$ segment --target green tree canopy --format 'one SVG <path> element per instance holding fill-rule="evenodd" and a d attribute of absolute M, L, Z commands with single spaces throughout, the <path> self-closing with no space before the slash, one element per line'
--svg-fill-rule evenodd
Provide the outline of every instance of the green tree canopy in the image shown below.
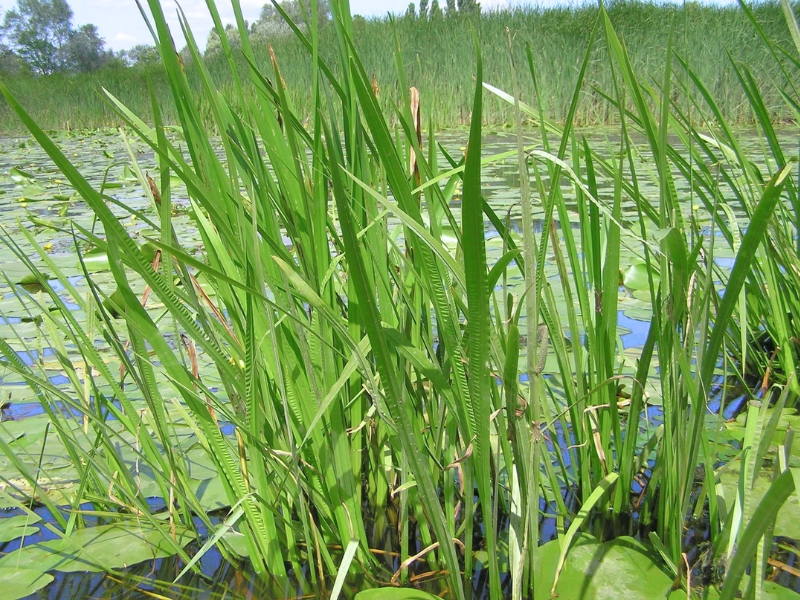
<path fill-rule="evenodd" d="M 157 47 L 151 45 L 139 44 L 134 46 L 124 53 L 124 56 L 129 65 L 147 65 L 158 64 L 160 61 L 160 55 Z"/>
<path fill-rule="evenodd" d="M 67 65 L 68 57 L 65 48 L 70 39 L 72 30 L 71 25 L 73 14 L 66 0 L 18 0 L 17 7 L 5 13 L 2 30 L 10 49 L 25 60 L 35 72 L 46 74 L 61 70 Z"/>
<path fill-rule="evenodd" d="M 254 32 L 264 34 L 270 34 L 283 32 L 289 30 L 281 14 L 271 3 L 267 3 L 262 8 L 259 18 L 254 25 Z M 307 24 L 307 18 L 311 19 L 311 1 L 288 0 L 277 2 L 295 24 L 304 28 Z M 318 22 L 321 26 L 330 20 L 331 12 L 329 0 L 318 0 Z"/>
<path fill-rule="evenodd" d="M 67 66 L 70 70 L 81 72 L 90 72 L 106 66 L 114 57 L 113 51 L 104 49 L 105 42 L 99 35 L 97 28 L 94 24 L 86 24 L 81 26 L 75 31 L 71 32 L 69 40 L 64 47 L 66 56 Z"/>
<path fill-rule="evenodd" d="M 69 70 L 81 72 L 93 71 L 109 64 L 115 60 L 122 64 L 112 51 L 105 49 L 105 43 L 94 24 L 85 24 L 73 30 L 72 21 L 73 13 L 66 0 L 17 0 L 17 6 L 5 13 L 0 30 L 5 42 L 2 46 L 4 63 L 13 66 L 16 57 L 25 63 L 33 73 L 46 74 Z"/>

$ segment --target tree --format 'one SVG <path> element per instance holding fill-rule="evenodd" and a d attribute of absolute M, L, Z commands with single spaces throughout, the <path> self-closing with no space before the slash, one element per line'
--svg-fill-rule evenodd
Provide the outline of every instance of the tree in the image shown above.
<path fill-rule="evenodd" d="M 438 0 L 433 0 L 430 7 L 429 16 L 430 20 L 441 20 L 443 16 L 443 13 Z"/>
<path fill-rule="evenodd" d="M 459 14 L 466 15 L 479 15 L 481 10 L 480 3 L 476 0 L 458 0 Z"/>
<path fill-rule="evenodd" d="M 158 64 L 160 61 L 160 55 L 158 50 L 155 46 L 143 44 L 139 44 L 126 51 L 124 57 L 129 65 L 143 66 L 147 65 Z"/>
<path fill-rule="evenodd" d="M 280 12 L 269 2 L 263 6 L 258 20 L 254 25 L 254 31 L 261 34 L 270 35 L 289 31 L 289 27 Z M 306 28 L 306 15 L 311 18 L 311 0 L 304 0 L 301 4 L 300 0 L 284 0 L 278 3 L 295 24 L 302 28 Z M 330 5 L 328 0 L 318 0 L 317 16 L 318 24 L 321 26 L 327 23 L 331 17 Z"/>
<path fill-rule="evenodd" d="M 30 68 L 25 60 L 14 52 L 7 46 L 4 44 L 0 44 L 0 74 L 7 75 L 30 74 Z"/>
<path fill-rule="evenodd" d="M 10 49 L 25 60 L 36 73 L 48 74 L 63 69 L 67 63 L 67 57 L 64 48 L 70 40 L 72 12 L 66 0 L 18 0 L 17 8 L 6 12 L 3 20 L 2 31 L 8 42 Z"/>
<path fill-rule="evenodd" d="M 422 19 L 426 19 L 428 15 L 428 0 L 420 0 L 419 9 L 419 17 Z"/>
<path fill-rule="evenodd" d="M 107 65 L 114 57 L 113 51 L 104 50 L 105 41 L 99 36 L 96 25 L 84 24 L 76 31 L 71 32 L 69 40 L 64 47 L 67 65 L 69 69 L 79 72 L 89 72 L 97 70 Z"/>
<path fill-rule="evenodd" d="M 458 13 L 456 5 L 456 0 L 447 0 L 446 5 L 446 14 L 447 18 L 456 16 Z"/>
<path fill-rule="evenodd" d="M 406 18 L 412 19 L 412 20 L 416 18 L 416 10 L 414 2 L 410 2 L 407 8 L 405 15 Z"/>
<path fill-rule="evenodd" d="M 206 44 L 205 53 L 205 57 L 211 57 L 218 53 L 222 52 L 223 48 L 219 32 L 214 27 L 210 33 Z M 234 25 L 229 23 L 225 27 L 224 33 L 228 43 L 231 48 L 241 48 L 241 40 L 238 28 L 234 27 Z M 260 31 L 254 26 L 254 34 Z"/>

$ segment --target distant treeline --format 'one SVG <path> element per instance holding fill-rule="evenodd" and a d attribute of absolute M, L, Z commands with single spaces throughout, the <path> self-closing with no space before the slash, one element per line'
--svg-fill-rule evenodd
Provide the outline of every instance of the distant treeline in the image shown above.
<path fill-rule="evenodd" d="M 424 121 L 438 128 L 452 127 L 467 122 L 474 92 L 475 56 L 474 38 L 477 33 L 484 63 L 484 81 L 511 93 L 513 80 L 508 47 L 510 37 L 523 102 L 537 104 L 532 72 L 547 116 L 559 122 L 566 118 L 580 68 L 598 21 L 598 9 L 594 6 L 543 9 L 531 7 L 462 14 L 439 9 L 435 11 L 421 1 L 422 14 L 411 5 L 404 17 L 371 19 L 354 17 L 355 40 L 366 69 L 375 75 L 381 101 L 388 104 L 402 101 L 394 58 L 396 38 L 402 51 L 408 85 L 420 89 Z M 658 88 L 663 80 L 669 43 L 677 56 L 672 60 L 674 85 L 690 85 L 683 63 L 705 83 L 729 122 L 747 125 L 752 117 L 739 78 L 751 75 L 763 93 L 776 121 L 794 119 L 777 99 L 787 85 L 780 64 L 783 49 L 793 57 L 795 52 L 779 4 L 771 2 L 752 5 L 752 15 L 774 44 L 778 61 L 766 51 L 748 14 L 739 7 L 618 1 L 607 7 L 616 31 L 623 38 L 640 79 Z M 57 73 L 46 76 L 8 75 L 3 79 L 40 123 L 51 128 L 89 128 L 118 124 L 120 120 L 97 92 L 103 86 L 146 120 L 152 114 L 148 89 L 152 88 L 166 118 L 172 118 L 171 100 L 159 62 L 142 61 L 132 66 L 113 65 L 90 73 Z M 280 15 L 266 14 L 249 28 L 257 63 L 267 76 L 273 76 L 268 45 L 274 49 L 293 104 L 307 114 L 312 109 L 308 92 L 312 75 L 308 53 L 280 21 Z M 609 124 L 619 112 L 610 109 L 603 93 L 613 94 L 614 79 L 601 34 L 592 43 L 588 69 L 575 118 L 579 125 Z M 218 34 L 214 32 L 207 42 L 204 59 L 219 88 L 224 92 L 229 86 Z M 513 121 L 510 106 L 488 96 L 483 115 L 487 122 L 500 125 Z M 321 17 L 320 56 L 334 66 L 337 51 L 331 24 Z M 4 106 L 0 108 L 0 130 L 7 133 L 22 129 Z M 238 45 L 238 31 L 225 30 L 236 52 Z M 694 109 L 698 119 L 708 118 L 698 92 L 699 107 Z M 182 55 L 191 77 L 193 66 L 186 50 Z M 242 70 L 248 68 L 242 56 L 237 52 Z"/>

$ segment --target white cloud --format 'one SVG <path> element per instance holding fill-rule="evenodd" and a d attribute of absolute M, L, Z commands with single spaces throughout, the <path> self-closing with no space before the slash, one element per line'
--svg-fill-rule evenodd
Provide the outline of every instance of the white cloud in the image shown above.
<path fill-rule="evenodd" d="M 122 32 L 118 32 L 114 37 L 114 41 L 125 43 L 130 42 L 137 42 L 137 37 Z"/>

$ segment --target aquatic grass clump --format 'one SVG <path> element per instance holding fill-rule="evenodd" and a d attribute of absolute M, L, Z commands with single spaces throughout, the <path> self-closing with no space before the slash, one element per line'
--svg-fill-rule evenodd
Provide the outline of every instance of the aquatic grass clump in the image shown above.
<path fill-rule="evenodd" d="M 71 223 L 76 247 L 89 245 L 109 258 L 105 281 L 80 260 L 88 291 L 81 290 L 26 230 L 1 238 L 35 275 L 37 290 L 24 291 L 8 281 L 36 332 L 0 342 L 5 368 L 32 387 L 52 423 L 32 444 L 6 427 L 1 447 L 20 476 L 5 481 L 8 504 L 29 515 L 34 502 L 44 503 L 65 546 L 83 527 L 84 509 L 159 534 L 158 549 L 181 556 L 190 571 L 211 546 L 248 558 L 258 576 L 338 596 L 357 572 L 380 584 L 410 584 L 412 572 L 432 581 L 427 589 L 452 598 L 466 598 L 475 576 L 484 577 L 491 599 L 593 593 L 610 581 L 628 597 L 683 596 L 693 588 L 683 535 L 687 518 L 709 511 L 711 560 L 731 564 L 722 594 L 731 598 L 751 558 L 761 586 L 773 519 L 795 489 L 790 435 L 781 424 L 783 407 L 795 402 L 792 359 L 781 357 L 786 379 L 774 388 L 777 403 L 748 407 L 734 499 L 724 495 L 725 466 L 716 465 L 725 439 L 723 420 L 706 417 L 714 378 L 744 378 L 753 323 L 751 306 L 775 302 L 758 284 L 784 277 L 777 290 L 795 285 L 795 274 L 765 238 L 794 197 L 791 162 L 775 154 L 766 176 L 718 130 L 731 133 L 696 74 L 668 47 L 660 84 L 644 85 L 602 6 L 582 58 L 563 127 L 553 124 L 542 97 L 536 56 L 526 52 L 535 101 L 531 104 L 485 83 L 479 42 L 469 137 L 464 157 L 454 157 L 421 132 L 419 91 L 408 86 L 400 36 L 395 39 L 395 72 L 403 98 L 387 114 L 378 87 L 360 58 L 347 2 L 332 2 L 336 54 L 323 57 L 321 31 L 289 25 L 311 63 L 310 119 L 296 106 L 276 55 L 257 59 L 238 3 L 234 3 L 241 50 L 220 39 L 232 86 L 221 94 L 182 17 L 197 80 L 194 88 L 174 48 L 159 1 L 149 1 L 152 21 L 182 133 L 169 136 L 155 96 L 151 126 L 113 95 L 107 97 L 134 137 L 154 151 L 159 170 L 144 173 L 132 151 L 130 167 L 150 206 L 137 212 L 90 184 L 5 87 L 0 91 L 96 216 L 92 227 Z M 523 232 L 518 236 L 482 196 L 482 164 L 503 158 L 481 156 L 484 89 L 511 106 L 519 131 L 516 155 L 521 179 Z M 614 85 L 602 95 L 619 116 L 618 145 L 600 150 L 574 129 L 596 36 L 603 40 Z M 639 270 L 653 323 L 641 352 L 631 360 L 618 340 L 619 279 L 626 261 Z M 172 212 L 183 196 L 203 246 L 196 252 L 180 242 Z M 752 492 L 766 455 L 777 456 L 775 477 L 760 500 Z M 560 539 L 540 547 L 542 505 L 554 509 Z M 719 120 L 710 134 L 694 126 L 686 104 Z M 49 468 L 51 453 L 68 456 L 63 488 Z M 485 235 L 487 221 L 502 240 L 499 257 L 491 258 Z M 119 211 L 148 223 L 146 236 L 127 230 Z M 747 207 L 744 229 L 728 217 L 735 200 Z M 652 426 L 643 417 L 655 402 L 661 402 L 663 423 Z M 623 524 L 635 516 L 647 539 L 634 540 Z M 724 252 L 735 259 L 730 273 L 717 267 L 713 257 Z M 523 117 L 537 124 L 541 136 L 527 144 Z M 709 215 L 701 228 L 692 208 L 696 197 Z M 24 548 L 0 560 L 2 568 L 32 553 Z M 590 536 L 607 520 L 619 537 Z M 202 543 L 193 557 L 184 550 L 190 537 Z M 229 511 L 221 524 L 207 515 L 220 507 Z M 648 577 L 613 578 L 620 567 Z M 796 244 L 796 220 L 781 233 Z M 91 564 L 91 544 L 74 551 Z M 534 233 L 533 210 L 542 214 L 542 231 Z M 213 2 L 208 5 L 219 31 L 225 31 Z M 634 499 L 630 494 L 646 471 L 648 480 Z M 69 381 L 53 383 L 54 368 Z"/>

